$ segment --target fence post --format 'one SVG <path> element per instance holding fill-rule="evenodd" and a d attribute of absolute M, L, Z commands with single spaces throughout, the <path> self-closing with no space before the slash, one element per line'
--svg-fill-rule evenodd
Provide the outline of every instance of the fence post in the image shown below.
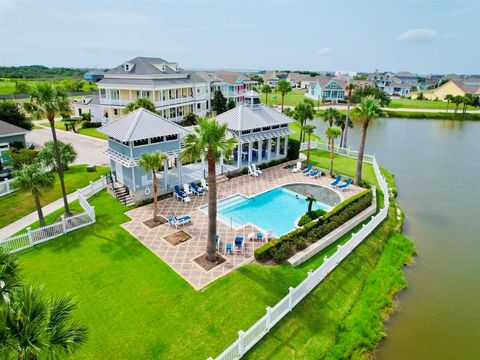
<path fill-rule="evenodd" d="M 239 331 L 238 332 L 239 337 L 238 342 L 239 340 L 238 349 L 240 357 L 244 355 L 245 350 L 244 349 L 244 332 L 241 330 Z"/>
<path fill-rule="evenodd" d="M 293 307 L 293 300 L 292 302 L 293 295 L 293 291 L 296 290 L 292 287 L 289 287 L 288 302 L 289 311 L 291 311 Z"/>
<path fill-rule="evenodd" d="M 271 323 L 271 309 L 273 309 L 269 306 L 267 306 L 266 309 L 266 323 L 267 333 L 270 329 Z"/>
<path fill-rule="evenodd" d="M 33 246 L 33 241 L 31 231 L 31 227 L 27 227 L 26 231 L 27 230 L 28 239 L 30 244 L 31 245 Z"/>
<path fill-rule="evenodd" d="M 65 234 L 67 232 L 65 219 L 65 215 L 61 215 L 61 219 L 63 232 Z"/>
<path fill-rule="evenodd" d="M 94 192 L 93 187 L 93 181 L 90 181 L 90 197 L 93 196 Z"/>

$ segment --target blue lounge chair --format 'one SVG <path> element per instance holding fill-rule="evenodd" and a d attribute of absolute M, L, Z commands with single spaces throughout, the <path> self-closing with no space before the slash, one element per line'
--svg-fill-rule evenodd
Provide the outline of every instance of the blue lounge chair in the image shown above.
<path fill-rule="evenodd" d="M 188 195 L 181 191 L 178 185 L 175 185 L 174 188 L 174 196 L 179 199 L 185 202 L 190 202 L 191 200 L 188 196 Z"/>
<path fill-rule="evenodd" d="M 312 169 L 313 165 L 312 167 L 312 164 L 308 164 L 307 168 L 302 171 L 302 172 L 304 175 L 308 175 Z"/>
<path fill-rule="evenodd" d="M 243 253 L 244 249 L 244 240 L 243 236 L 237 236 L 234 238 L 233 251 L 234 251 Z"/>
<path fill-rule="evenodd" d="M 263 234 L 260 232 L 258 232 L 257 235 L 257 240 L 259 241 L 263 241 Z"/>
<path fill-rule="evenodd" d="M 203 196 L 205 193 L 205 191 L 201 188 L 197 187 L 197 185 L 193 182 L 192 181 L 191 186 L 193 193 L 199 196 Z"/>
<path fill-rule="evenodd" d="M 336 187 L 338 186 L 342 179 L 342 177 L 343 176 L 339 175 L 337 177 L 330 185 L 335 188 Z"/>
<path fill-rule="evenodd" d="M 317 170 L 312 170 L 309 174 L 310 177 L 314 177 L 315 178 L 319 176 L 319 171 Z"/>
<path fill-rule="evenodd" d="M 345 184 L 343 184 L 339 186 L 338 185 L 338 189 L 342 191 L 349 190 L 350 188 L 350 186 L 353 180 L 350 178 L 348 178 Z"/>
<path fill-rule="evenodd" d="M 174 215 L 170 216 L 169 215 L 168 221 L 170 225 L 175 227 L 176 228 L 181 225 L 184 225 L 191 222 L 191 217 L 187 215 L 180 217 L 178 217 Z"/>

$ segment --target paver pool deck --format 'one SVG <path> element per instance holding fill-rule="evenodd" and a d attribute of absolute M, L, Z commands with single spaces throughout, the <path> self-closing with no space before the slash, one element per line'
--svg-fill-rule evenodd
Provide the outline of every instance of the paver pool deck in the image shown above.
<path fill-rule="evenodd" d="M 261 246 L 262 242 L 248 240 L 247 235 L 252 232 L 256 233 L 261 230 L 254 226 L 247 225 L 237 231 L 221 221 L 217 221 L 217 232 L 221 238 L 220 252 L 226 261 L 210 270 L 206 271 L 192 260 L 204 253 L 207 241 L 208 221 L 207 213 L 199 208 L 208 202 L 208 194 L 204 196 L 190 196 L 192 202 L 186 203 L 182 202 L 172 197 L 158 202 L 159 215 L 167 218 L 173 214 L 178 216 L 187 215 L 191 216 L 192 220 L 190 224 L 178 227 L 193 237 L 189 240 L 175 246 L 171 245 L 164 237 L 178 231 L 167 223 L 151 229 L 142 223 L 152 218 L 153 210 L 153 204 L 148 205 L 131 210 L 126 213 L 132 220 L 121 225 L 147 247 L 164 261 L 175 271 L 198 290 L 220 277 L 254 259 L 253 254 L 255 249 Z M 293 183 L 309 183 L 324 186 L 330 188 L 331 178 L 327 176 L 315 179 L 299 173 L 294 173 L 283 164 L 263 170 L 263 174 L 257 177 L 242 175 L 223 182 L 217 185 L 217 196 L 218 200 L 237 194 L 252 196 L 276 187 Z M 231 243 L 235 236 L 243 236 L 246 241 L 244 254 L 237 253 L 232 255 L 225 254 L 225 243 Z M 353 196 L 364 189 L 352 185 L 349 191 L 339 192 L 344 199 Z"/>

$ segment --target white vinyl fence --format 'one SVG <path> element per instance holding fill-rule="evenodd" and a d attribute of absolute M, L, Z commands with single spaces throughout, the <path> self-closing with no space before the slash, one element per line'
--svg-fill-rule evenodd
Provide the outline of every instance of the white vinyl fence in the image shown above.
<path fill-rule="evenodd" d="M 66 218 L 62 216 L 60 221 L 37 229 L 27 228 L 27 232 L 14 236 L 8 238 L 0 241 L 0 246 L 12 252 L 17 252 L 55 238 L 72 231 L 91 224 L 95 222 L 96 220 L 94 207 L 89 204 L 87 199 L 105 188 L 107 184 L 106 179 L 103 175 L 101 178 L 81 189 L 77 190 L 79 203 L 85 212 Z"/>
<path fill-rule="evenodd" d="M 335 148 L 335 153 L 343 155 L 349 157 L 353 158 L 357 158 L 358 154 L 358 151 L 347 148 L 340 147 L 337 145 L 333 148 Z M 313 149 L 319 149 L 327 151 L 330 151 L 330 147 L 327 143 L 317 142 L 312 142 L 310 143 L 310 147 L 313 151 Z M 364 162 L 372 163 L 375 156 L 371 155 L 364 154 L 363 158 Z M 300 146 L 300 150 L 303 151 L 307 149 L 308 143 L 302 143 Z"/>
<path fill-rule="evenodd" d="M 7 195 L 17 190 L 13 188 L 12 189 L 11 182 L 14 180 L 12 179 L 7 179 L 3 181 L 0 181 L 0 197 L 6 195 Z"/>
<path fill-rule="evenodd" d="M 266 314 L 247 330 L 238 332 L 238 339 L 219 355 L 214 359 L 219 360 L 235 360 L 239 359 L 268 333 L 271 328 L 276 324 L 285 316 L 304 298 L 344 259 L 387 217 L 389 205 L 389 197 L 388 186 L 381 172 L 374 156 L 364 156 L 366 162 L 372 163 L 380 187 L 384 195 L 384 206 L 368 223 L 363 225 L 359 232 L 352 234 L 352 238 L 343 245 L 338 245 L 338 250 L 329 258 L 325 256 L 323 264 L 314 271 L 309 271 L 307 278 L 303 281 L 295 288 L 290 287 L 287 295 L 274 306 L 266 308 Z M 340 149 L 339 153 L 349 152 L 355 157 L 357 152 L 346 149 Z M 317 144 L 318 148 L 327 147 L 327 144 Z"/>

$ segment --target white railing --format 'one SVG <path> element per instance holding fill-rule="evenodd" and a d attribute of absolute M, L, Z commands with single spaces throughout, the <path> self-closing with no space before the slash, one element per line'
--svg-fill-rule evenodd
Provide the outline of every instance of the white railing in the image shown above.
<path fill-rule="evenodd" d="M 14 180 L 12 179 L 7 179 L 2 182 L 0 182 L 0 197 L 6 195 L 7 195 L 17 190 L 13 188 L 12 189 L 11 182 Z"/>
<path fill-rule="evenodd" d="M 289 287 L 289 293 L 274 306 L 266 308 L 266 314 L 261 318 L 246 331 L 238 331 L 238 339 L 216 358 L 216 360 L 235 360 L 239 359 L 268 333 L 270 329 L 274 326 L 299 303 L 344 259 L 388 216 L 389 198 L 388 186 L 381 172 L 377 162 L 374 156 L 364 156 L 366 162 L 372 163 L 376 177 L 380 187 L 384 194 L 384 206 L 377 214 L 373 216 L 367 224 L 362 225 L 362 228 L 357 233 L 353 233 L 350 239 L 343 245 L 338 245 L 337 251 L 329 258 L 325 256 L 322 265 L 313 271 L 309 271 L 306 279 L 301 282 L 296 288 Z M 349 150 L 352 154 L 355 152 Z"/>
<path fill-rule="evenodd" d="M 88 203 L 87 199 L 106 188 L 107 185 L 105 175 L 96 181 L 92 182 L 84 188 L 77 190 L 79 203 L 85 212 L 66 218 L 62 214 L 61 220 L 49 225 L 35 229 L 28 227 L 26 232 L 0 241 L 0 246 L 12 252 L 17 252 L 55 238 L 72 231 L 91 224 L 96 221 L 95 210 L 93 206 Z"/>
<path fill-rule="evenodd" d="M 349 149 L 350 148 L 344 148 L 337 145 L 335 147 L 335 153 L 343 155 L 349 157 L 353 158 L 357 158 L 358 155 L 358 151 Z M 324 150 L 330 152 L 330 148 L 328 144 L 320 142 L 313 141 L 310 143 L 310 147 L 313 151 L 313 149 L 317 149 Z M 374 156 L 365 154 L 363 158 L 364 162 L 372 163 L 373 161 Z M 308 143 L 304 142 L 306 143 L 301 143 L 300 148 L 301 152 L 307 150 Z"/>

